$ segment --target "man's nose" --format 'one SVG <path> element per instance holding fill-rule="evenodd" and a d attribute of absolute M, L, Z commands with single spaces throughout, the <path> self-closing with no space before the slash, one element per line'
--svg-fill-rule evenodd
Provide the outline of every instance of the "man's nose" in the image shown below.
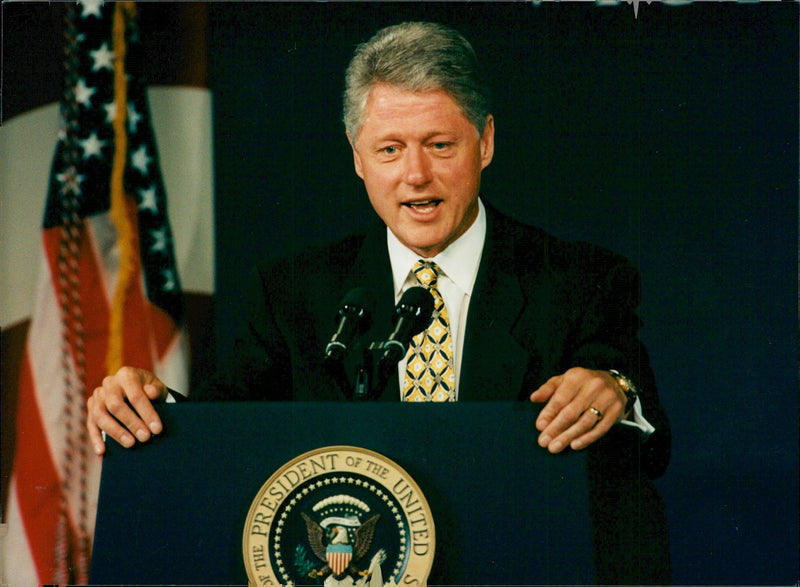
<path fill-rule="evenodd" d="M 416 147 L 407 149 L 405 160 L 405 169 L 404 178 L 406 183 L 410 185 L 417 186 L 425 185 L 432 180 L 431 163 L 428 156 L 422 147 Z"/>

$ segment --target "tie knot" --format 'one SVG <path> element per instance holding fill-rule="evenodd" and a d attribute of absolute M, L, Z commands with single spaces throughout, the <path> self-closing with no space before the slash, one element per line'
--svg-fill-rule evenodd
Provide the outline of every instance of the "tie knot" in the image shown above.
<path fill-rule="evenodd" d="M 413 270 L 419 283 L 426 288 L 432 288 L 436 287 L 437 280 L 440 270 L 436 264 L 430 261 L 418 260 L 413 269 Z"/>

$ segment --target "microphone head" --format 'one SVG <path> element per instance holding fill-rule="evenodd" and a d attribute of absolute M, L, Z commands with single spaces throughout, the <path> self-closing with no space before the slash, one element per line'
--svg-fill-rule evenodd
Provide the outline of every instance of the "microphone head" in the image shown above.
<path fill-rule="evenodd" d="M 432 294 L 426 289 L 420 286 L 416 286 L 405 291 L 396 307 L 393 319 L 394 330 L 386 341 L 381 344 L 383 351 L 380 362 L 382 372 L 399 362 L 406 353 L 409 343 L 413 337 L 427 328 L 430 324 L 435 303 Z"/>
<path fill-rule="evenodd" d="M 371 324 L 372 314 L 375 307 L 375 298 L 371 291 L 363 287 L 358 287 L 352 289 L 346 294 L 341 303 L 335 319 L 336 322 L 342 317 L 347 316 L 351 316 L 358 319 L 358 330 L 362 334 L 368 330 Z"/>
<path fill-rule="evenodd" d="M 367 332 L 370 326 L 375 304 L 374 297 L 369 290 L 361 287 L 350 290 L 344 297 L 335 316 L 334 321 L 336 325 L 336 330 L 325 348 L 324 355 L 324 361 L 329 364 L 334 364 L 343 360 L 350 344 L 357 334 L 362 335 Z"/>
<path fill-rule="evenodd" d="M 416 286 L 406 290 L 403 294 L 396 308 L 396 313 L 394 317 L 394 324 L 401 317 L 412 320 L 413 324 L 411 337 L 426 329 L 430 324 L 435 303 L 432 294 L 425 288 L 420 286 Z"/>

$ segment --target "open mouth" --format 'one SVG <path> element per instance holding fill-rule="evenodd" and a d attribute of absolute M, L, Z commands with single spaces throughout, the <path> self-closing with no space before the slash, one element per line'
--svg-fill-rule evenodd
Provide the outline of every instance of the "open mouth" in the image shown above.
<path fill-rule="evenodd" d="M 403 203 L 402 205 L 407 207 L 415 211 L 423 213 L 428 213 L 434 210 L 443 200 L 437 199 L 429 199 Z"/>

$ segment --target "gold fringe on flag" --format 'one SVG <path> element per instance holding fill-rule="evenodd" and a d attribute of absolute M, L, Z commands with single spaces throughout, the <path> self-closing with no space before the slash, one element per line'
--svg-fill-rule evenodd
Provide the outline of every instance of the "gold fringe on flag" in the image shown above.
<path fill-rule="evenodd" d="M 120 255 L 118 276 L 111 307 L 106 365 L 108 373 L 115 373 L 122 365 L 124 320 L 125 306 L 128 290 L 133 284 L 137 267 L 135 227 L 131 217 L 128 212 L 128 205 L 124 185 L 124 174 L 128 157 L 127 116 L 127 81 L 125 65 L 126 53 L 126 25 L 137 16 L 134 2 L 117 2 L 115 6 L 112 31 L 114 58 L 114 100 L 116 111 L 113 123 L 115 146 L 111 177 L 111 197 L 110 216 L 117 232 L 117 241 Z"/>

